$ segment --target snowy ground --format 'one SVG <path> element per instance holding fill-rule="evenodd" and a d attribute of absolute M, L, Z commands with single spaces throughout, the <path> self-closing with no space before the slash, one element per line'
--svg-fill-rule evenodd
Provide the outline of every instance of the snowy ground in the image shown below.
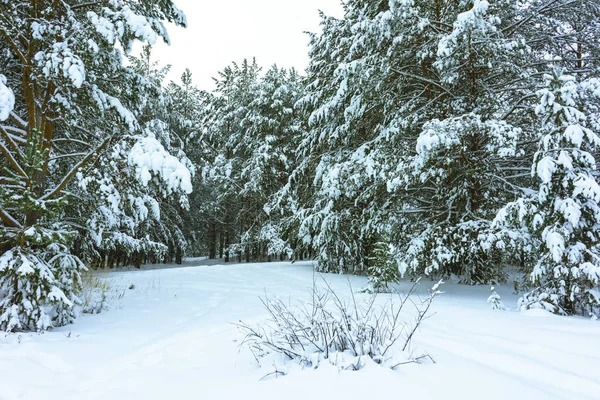
<path fill-rule="evenodd" d="M 99 315 L 82 317 L 73 325 L 41 335 L 10 335 L 0 337 L 0 399 L 101 399 L 105 400 L 164 399 L 354 399 L 398 398 L 419 399 L 600 399 L 600 323 L 582 318 L 563 318 L 544 313 L 494 312 L 486 302 L 490 288 L 446 284 L 434 307 L 437 313 L 425 323 L 415 345 L 435 358 L 437 364 L 409 365 L 395 372 L 374 365 L 357 372 L 337 372 L 333 367 L 314 370 L 294 370 L 287 377 L 258 381 L 270 370 L 255 365 L 250 354 L 239 351 L 235 340 L 240 336 L 231 323 L 241 320 L 259 322 L 265 315 L 258 298 L 264 291 L 293 299 L 305 296 L 313 278 L 311 264 L 271 263 L 267 264 L 209 265 L 110 273 L 105 277 L 123 294 L 112 310 Z M 329 275 L 325 277 L 338 291 L 348 293 L 347 277 Z M 498 288 L 506 306 L 514 306 L 515 300 L 508 288 Z M 365 286 L 363 278 L 351 278 L 354 288 Z M 203 260 L 193 260 L 185 265 L 204 264 Z"/>

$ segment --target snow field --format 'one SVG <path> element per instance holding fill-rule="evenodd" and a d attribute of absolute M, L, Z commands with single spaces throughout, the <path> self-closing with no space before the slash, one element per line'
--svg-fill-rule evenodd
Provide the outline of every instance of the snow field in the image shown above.
<path fill-rule="evenodd" d="M 257 367 L 251 354 L 238 348 L 240 335 L 233 323 L 241 321 L 255 323 L 267 318 L 259 299 L 265 292 L 295 301 L 306 297 L 313 281 L 312 265 L 307 262 L 197 266 L 108 273 L 105 277 L 115 290 L 125 292 L 113 305 L 113 309 L 98 315 L 80 317 L 75 324 L 42 334 L 14 334 L 0 337 L 0 400 L 33 399 L 240 399 L 329 399 L 400 398 L 423 399 L 443 398 L 480 399 L 600 399 L 600 324 L 589 319 L 560 317 L 538 310 L 523 312 L 492 310 L 487 301 L 489 287 L 469 287 L 448 283 L 441 288 L 445 293 L 434 302 L 434 315 L 424 323 L 414 342 L 413 351 L 429 353 L 437 364 L 406 365 L 395 372 L 372 364 L 359 372 L 339 371 L 325 362 L 317 371 L 290 366 L 287 377 L 260 380 L 274 369 Z M 348 279 L 356 291 L 367 284 L 363 278 L 326 274 L 325 278 L 342 296 L 349 296 Z M 505 305 L 514 310 L 517 298 L 507 287 L 496 287 Z M 434 282 L 424 281 L 422 295 Z M 408 290 L 410 282 L 403 282 L 399 288 Z M 202 264 L 202 260 L 194 260 L 187 265 Z"/>

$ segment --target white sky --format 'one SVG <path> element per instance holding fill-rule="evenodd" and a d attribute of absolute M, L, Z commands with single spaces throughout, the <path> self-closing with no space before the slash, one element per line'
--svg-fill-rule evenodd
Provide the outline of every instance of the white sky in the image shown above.
<path fill-rule="evenodd" d="M 172 44 L 168 46 L 161 42 L 155 47 L 153 58 L 158 59 L 162 65 L 171 64 L 172 68 L 167 80 L 179 81 L 182 72 L 187 66 L 192 71 L 194 84 L 201 89 L 213 90 L 212 77 L 233 61 L 240 62 L 245 58 L 256 57 L 257 63 L 265 69 L 275 63 L 282 67 L 294 67 L 303 72 L 308 63 L 308 36 L 305 31 L 317 32 L 319 28 L 319 9 L 330 15 L 339 17 L 343 14 L 340 0 L 175 0 L 175 4 L 187 14 L 188 29 L 169 26 L 169 33 Z"/>

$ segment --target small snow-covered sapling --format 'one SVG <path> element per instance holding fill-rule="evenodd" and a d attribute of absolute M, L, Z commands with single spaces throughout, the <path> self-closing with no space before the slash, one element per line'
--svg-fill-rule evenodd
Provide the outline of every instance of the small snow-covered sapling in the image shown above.
<path fill-rule="evenodd" d="M 490 303 L 493 310 L 506 310 L 506 309 L 502 301 L 500 296 L 496 291 L 494 286 L 491 286 L 490 290 L 491 290 L 492 294 L 488 297 L 487 302 Z"/>

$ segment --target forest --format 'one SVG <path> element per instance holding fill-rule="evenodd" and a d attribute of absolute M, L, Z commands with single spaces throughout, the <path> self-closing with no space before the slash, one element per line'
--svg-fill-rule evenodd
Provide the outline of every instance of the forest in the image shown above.
<path fill-rule="evenodd" d="M 509 282 L 520 293 L 519 309 L 543 309 L 560 315 L 600 316 L 600 190 L 597 164 L 600 141 L 600 1 L 593 0 L 345 0 L 342 19 L 321 14 L 321 32 L 310 34 L 310 63 L 306 71 L 260 65 L 256 59 L 237 60 L 215 74 L 215 91 L 198 90 L 188 69 L 177 82 L 167 81 L 168 60 L 156 59 L 151 48 L 160 40 L 169 41 L 166 23 L 187 26 L 186 16 L 169 0 L 60 0 L 0 0 L 0 331 L 40 331 L 73 323 L 83 270 L 180 262 L 186 257 L 204 256 L 233 263 L 314 260 L 319 272 L 366 275 L 374 292 L 384 292 L 401 278 L 456 277 L 464 285 L 490 285 Z"/>

